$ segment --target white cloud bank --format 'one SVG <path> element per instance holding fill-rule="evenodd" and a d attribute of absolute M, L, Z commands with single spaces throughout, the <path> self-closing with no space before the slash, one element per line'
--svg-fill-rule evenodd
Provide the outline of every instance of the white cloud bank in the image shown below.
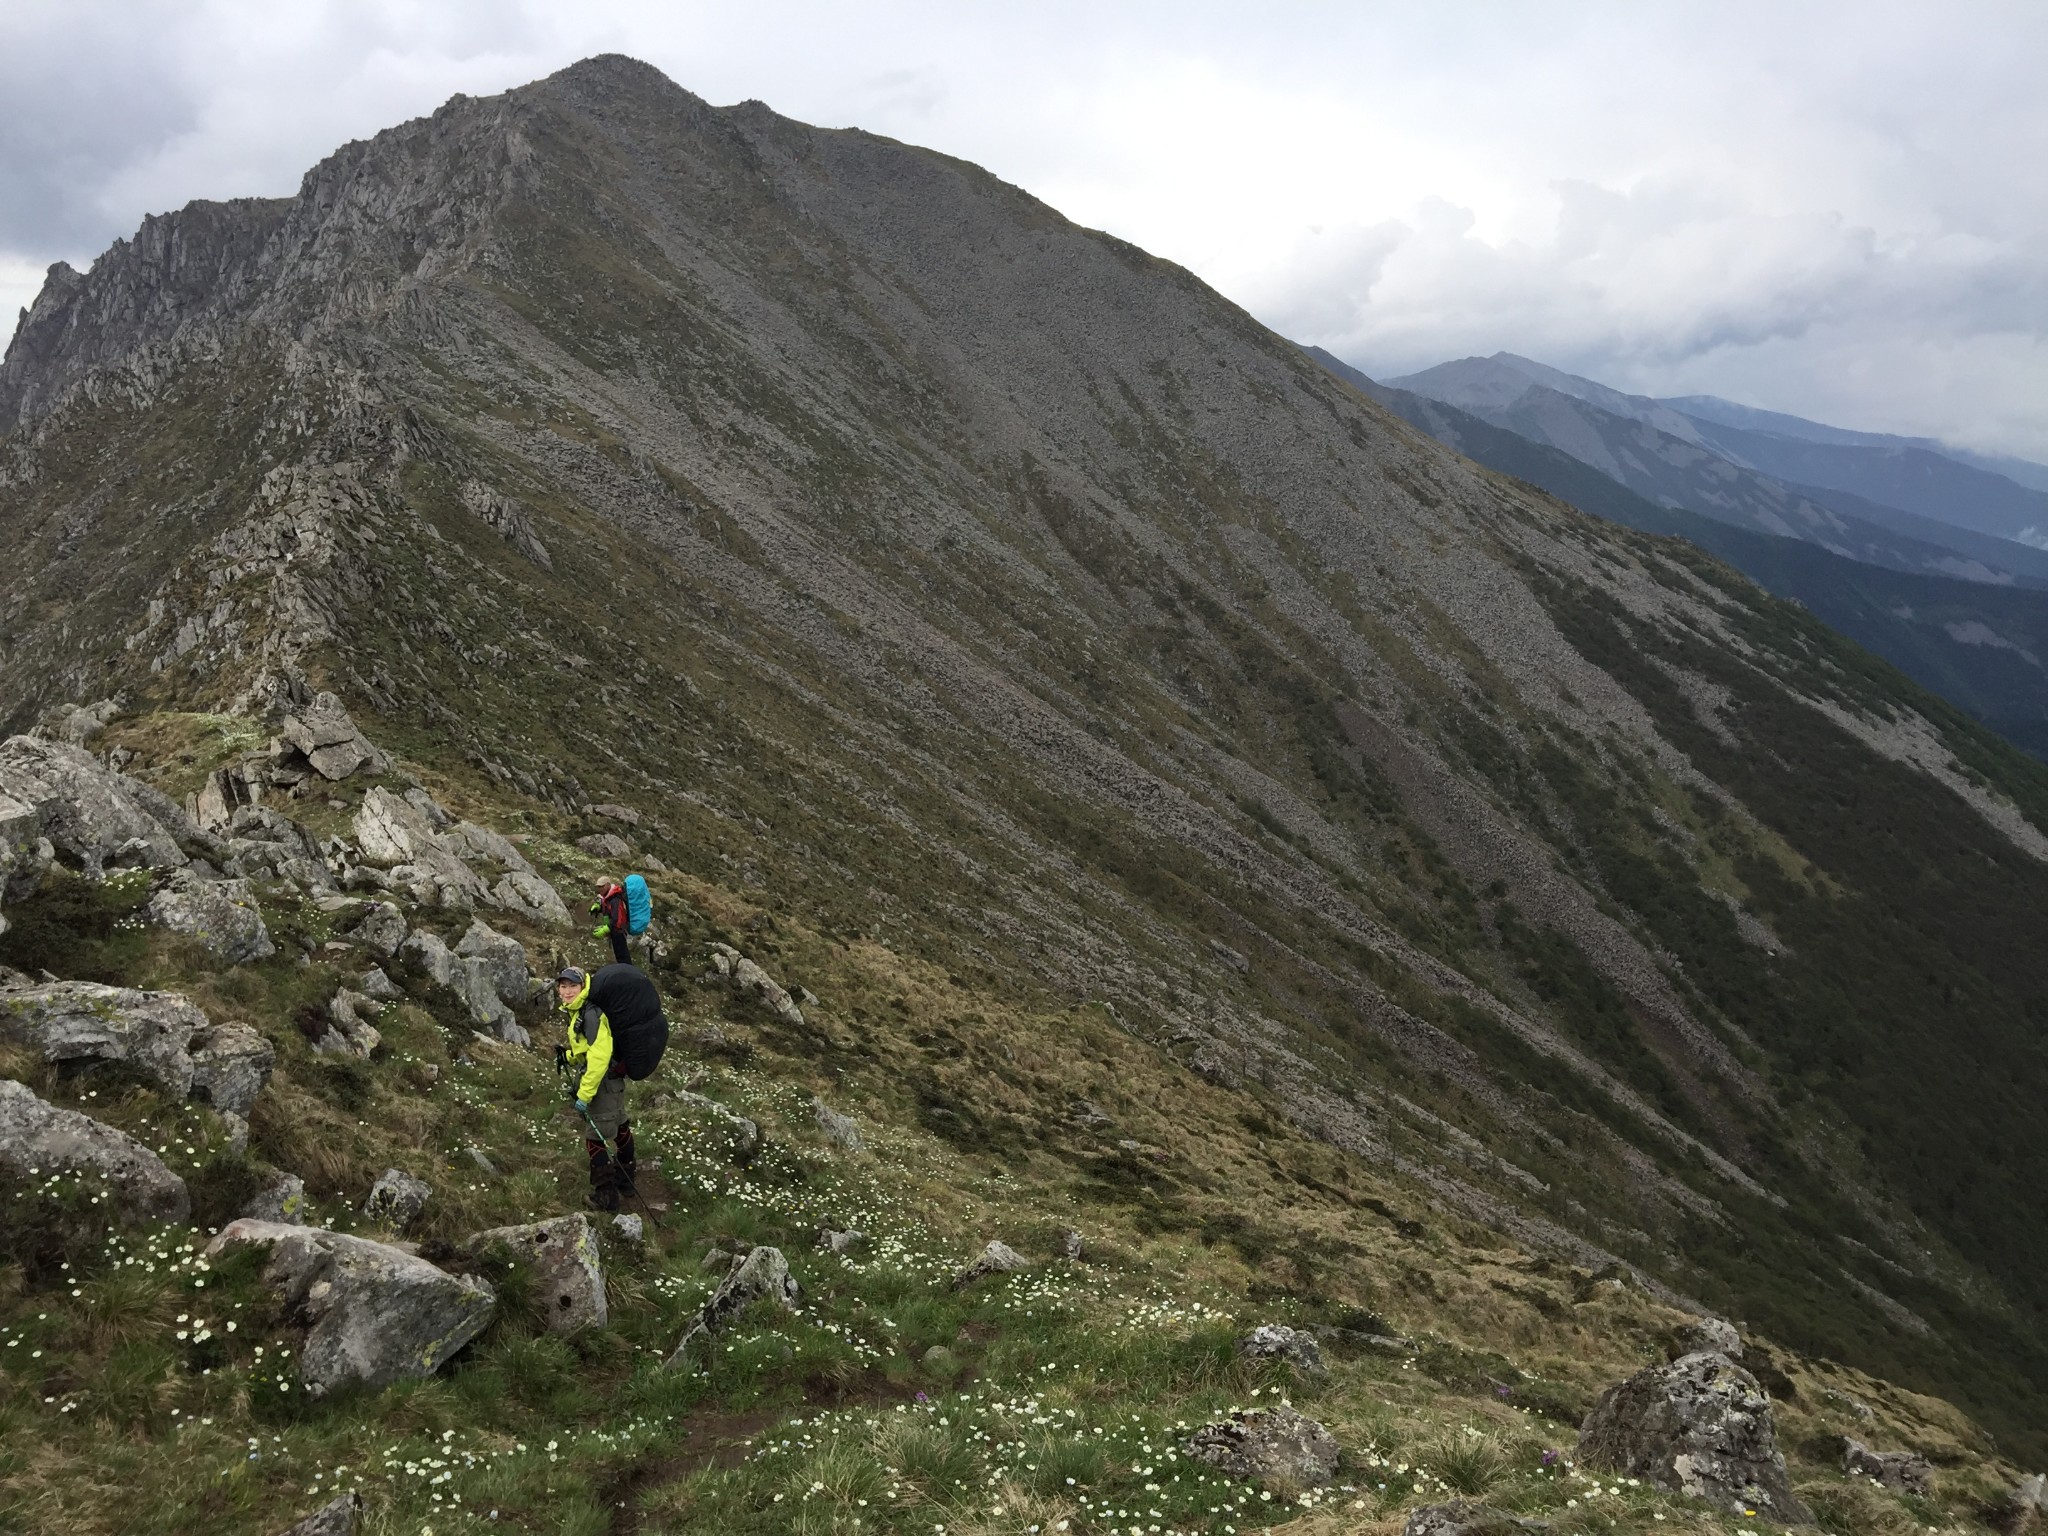
<path fill-rule="evenodd" d="M 796 118 L 868 128 L 977 160 L 1068 213 L 1186 264 L 1274 327 L 1386 375 L 1503 348 L 1648 393 L 1711 392 L 1848 425 L 1929 435 L 2048 460 L 2048 8 L 2033 3 L 1651 4 L 1041 4 L 1036 6 L 612 3 L 176 0 L 101 5 L 12 0 L 0 26 L 0 315 L 31 298 L 43 264 L 62 256 L 81 264 L 144 215 L 200 197 L 282 193 L 336 144 L 430 110 L 452 92 L 492 93 L 599 50 L 633 52 L 714 102 L 758 97 Z"/>

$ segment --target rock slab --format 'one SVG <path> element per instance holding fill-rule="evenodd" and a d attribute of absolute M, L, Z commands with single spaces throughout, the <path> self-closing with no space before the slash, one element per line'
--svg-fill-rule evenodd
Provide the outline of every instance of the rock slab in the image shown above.
<path fill-rule="evenodd" d="M 951 1283 L 951 1289 L 959 1290 L 990 1275 L 1012 1272 L 1026 1267 L 1027 1261 L 1012 1249 L 999 1241 L 992 1240 L 976 1258 L 956 1274 Z"/>
<path fill-rule="evenodd" d="M 730 1272 L 690 1325 L 665 1364 L 669 1370 L 686 1366 L 693 1344 L 720 1330 L 738 1313 L 755 1302 L 767 1300 L 788 1310 L 801 1299 L 802 1289 L 789 1270 L 785 1255 L 775 1247 L 754 1247 Z"/>
<path fill-rule="evenodd" d="M 478 1254 L 494 1248 L 533 1268 L 547 1331 L 559 1334 L 606 1326 L 608 1310 L 596 1235 L 588 1219 L 579 1213 L 540 1222 L 485 1230 L 472 1236 L 465 1247 Z"/>
<path fill-rule="evenodd" d="M 361 1495 L 349 1492 L 335 1499 L 317 1511 L 280 1532 L 278 1536 L 354 1536 L 362 1507 Z"/>
<path fill-rule="evenodd" d="M 1751 1510 L 1775 1521 L 1810 1524 L 1810 1517 L 1792 1491 L 1782 1455 L 1778 1450 L 1771 1402 L 1753 1376 L 1722 1354 L 1699 1352 L 1645 1370 L 1604 1392 L 1586 1418 L 1578 1445 L 1579 1460 L 1586 1465 L 1641 1478 L 1667 1490 L 1687 1494 L 1735 1515 Z"/>
<path fill-rule="evenodd" d="M 86 982 L 55 982 L 0 986 L 0 1040 L 29 1046 L 50 1063 L 73 1068 L 97 1062 L 125 1064 L 174 1099 L 199 1098 L 222 1113 L 245 1118 L 274 1067 L 275 1048 L 252 1028 L 238 1023 L 213 1024 L 198 1007 L 179 994 L 121 988 Z"/>
<path fill-rule="evenodd" d="M 196 938 L 220 959 L 235 965 L 266 959 L 276 953 L 248 880 L 239 878 L 205 879 L 188 868 L 173 871 L 152 894 L 144 910 L 149 921 L 168 930 Z"/>
<path fill-rule="evenodd" d="M 1404 1525 L 1402 1536 L 1521 1536 L 1547 1532 L 1553 1529 L 1548 1522 L 1513 1516 L 1488 1506 L 1463 1500 L 1455 1500 L 1450 1503 L 1420 1507 L 1412 1511 Z"/>
<path fill-rule="evenodd" d="M 1848 1475 L 1866 1477 L 1895 1492 L 1927 1496 L 1932 1490 L 1932 1466 L 1926 1457 L 1910 1452 L 1877 1452 L 1853 1438 L 1848 1438 L 1842 1463 Z"/>
<path fill-rule="evenodd" d="M 243 1219 L 227 1226 L 205 1250 L 210 1258 L 240 1246 L 261 1246 L 270 1250 L 263 1277 L 284 1303 L 289 1319 L 305 1332 L 297 1356 L 300 1383 L 315 1397 L 352 1382 L 376 1389 L 404 1379 L 430 1375 L 487 1326 L 497 1303 L 491 1287 L 471 1276 L 452 1276 L 397 1247 L 322 1229 Z"/>
<path fill-rule="evenodd" d="M 393 1231 L 402 1232 L 419 1216 L 431 1194 L 431 1188 L 423 1181 L 396 1168 L 387 1168 L 375 1182 L 364 1204 L 363 1212 L 366 1217 L 387 1226 Z"/>
<path fill-rule="evenodd" d="M 1237 1351 L 1241 1357 L 1256 1361 L 1284 1361 L 1307 1373 L 1320 1374 L 1324 1369 L 1319 1343 L 1311 1333 L 1283 1325 L 1260 1325 L 1238 1340 Z"/>

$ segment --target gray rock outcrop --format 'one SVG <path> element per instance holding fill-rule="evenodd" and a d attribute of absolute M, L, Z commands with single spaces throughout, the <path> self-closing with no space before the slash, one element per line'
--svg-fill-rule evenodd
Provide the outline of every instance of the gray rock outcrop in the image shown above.
<path fill-rule="evenodd" d="M 564 1333 L 605 1326 L 608 1320 L 607 1301 L 596 1235 L 587 1217 L 578 1213 L 535 1223 L 491 1229 L 474 1234 L 464 1246 L 475 1254 L 496 1248 L 534 1271 L 536 1296 L 549 1332 Z"/>
<path fill-rule="evenodd" d="M 633 849 L 623 838 L 611 833 L 596 833 L 575 838 L 575 846 L 583 852 L 597 858 L 621 860 L 630 859 Z"/>
<path fill-rule="evenodd" d="M 122 1220 L 184 1222 L 191 1216 L 187 1185 L 148 1148 L 131 1137 L 84 1114 L 47 1103 L 22 1083 L 0 1078 L 0 1167 L 19 1180 L 65 1173 L 105 1189 L 111 1211 Z"/>
<path fill-rule="evenodd" d="M 182 810 L 153 788 L 107 768 L 79 746 L 17 735 L 0 744 L 0 795 L 34 809 L 41 822 L 40 836 L 47 837 L 58 855 L 94 877 L 109 867 L 179 868 L 189 861 L 180 841 L 198 832 Z"/>
<path fill-rule="evenodd" d="M 330 1000 L 327 1010 L 329 1028 L 311 1043 L 316 1052 L 335 1055 L 351 1055 L 368 1060 L 382 1044 L 380 1032 L 371 1021 L 378 1013 L 381 1005 L 365 994 L 342 989 Z"/>
<path fill-rule="evenodd" d="M 687 1366 L 692 1347 L 722 1329 L 732 1317 L 753 1303 L 767 1301 L 788 1310 L 801 1299 L 802 1289 L 789 1270 L 785 1256 L 775 1247 L 758 1247 L 751 1250 L 730 1272 L 693 1320 L 665 1364 L 669 1370 Z"/>
<path fill-rule="evenodd" d="M 273 1046 L 249 1026 L 233 1023 L 213 1024 L 197 1006 L 176 993 L 137 990 L 76 981 L 0 985 L 0 1039 L 25 1045 L 53 1064 L 76 1067 L 97 1062 L 120 1063 L 139 1073 L 173 1099 L 197 1098 L 223 1113 L 245 1117 L 268 1079 L 276 1056 Z"/>
<path fill-rule="evenodd" d="M 270 1251 L 262 1276 L 284 1304 L 289 1321 L 304 1332 L 297 1353 L 299 1381 L 315 1397 L 352 1382 L 376 1389 L 404 1379 L 430 1375 L 487 1326 L 495 1308 L 495 1292 L 475 1277 L 450 1275 L 422 1259 L 387 1244 L 315 1228 L 241 1219 L 227 1226 L 205 1250 L 210 1258 L 239 1246 L 263 1246 Z"/>
<path fill-rule="evenodd" d="M 464 909 L 491 901 L 489 890 L 481 876 L 453 849 L 420 808 L 379 786 L 368 791 L 354 818 L 353 828 L 359 853 L 368 863 L 383 867 L 388 885 L 406 892 L 416 904 Z"/>
<path fill-rule="evenodd" d="M 10 901 L 19 901 L 34 893 L 55 850 L 42 835 L 42 816 L 37 807 L 0 792 L 0 908 Z M 5 934 L 8 925 L 4 913 L 0 913 L 0 934 Z"/>
<path fill-rule="evenodd" d="M 380 1223 L 393 1231 L 402 1233 L 416 1220 L 431 1195 L 431 1187 L 423 1181 L 396 1168 L 387 1168 L 375 1182 L 364 1203 L 363 1213 L 366 1218 Z"/>
<path fill-rule="evenodd" d="M 528 871 L 514 871 L 497 882 L 491 892 L 496 904 L 505 910 L 539 923 L 551 925 L 566 925 L 570 919 L 568 909 L 555 889 L 538 874 Z"/>
<path fill-rule="evenodd" d="M 285 716 L 279 728 L 283 744 L 323 780 L 341 781 L 358 772 L 381 773 L 390 770 L 390 760 L 363 735 L 334 693 L 321 692 L 305 707 Z"/>
<path fill-rule="evenodd" d="M 1237 1351 L 1242 1358 L 1257 1361 L 1284 1361 L 1307 1373 L 1320 1375 L 1324 1370 L 1320 1347 L 1314 1336 L 1308 1332 L 1283 1325 L 1259 1325 L 1238 1340 Z"/>
<path fill-rule="evenodd" d="M 786 1024 L 801 1028 L 805 1021 L 801 1009 L 789 993 L 755 962 L 730 945 L 715 941 L 710 947 L 713 972 L 729 979 L 735 991 L 754 998 L 769 1012 Z"/>
<path fill-rule="evenodd" d="M 1848 1475 L 1866 1477 L 1895 1492 L 1925 1496 L 1932 1492 L 1932 1465 L 1926 1457 L 1916 1453 L 1900 1451 L 1876 1452 L 1852 1437 L 1846 1440 L 1842 1468 Z"/>
<path fill-rule="evenodd" d="M 1773 1521 L 1808 1523 L 1810 1518 L 1794 1494 L 1777 1444 L 1771 1402 L 1753 1376 L 1722 1354 L 1700 1352 L 1645 1370 L 1603 1393 L 1585 1420 L 1577 1451 L 1582 1464 L 1639 1478 L 1670 1491 L 1684 1493 L 1735 1515 L 1752 1508 Z"/>
<path fill-rule="evenodd" d="M 1339 1446 L 1323 1425 L 1286 1406 L 1233 1413 L 1230 1418 L 1200 1428 L 1183 1443 L 1183 1454 L 1235 1478 L 1286 1490 L 1326 1487 L 1333 1479 L 1339 1459 Z"/>
<path fill-rule="evenodd" d="M 247 880 L 239 878 L 205 879 L 188 868 L 173 871 L 150 897 L 144 912 L 149 921 L 168 930 L 199 939 L 214 955 L 231 964 L 251 963 L 272 956 L 276 951 Z"/>
<path fill-rule="evenodd" d="M 410 960 L 438 984 L 453 992 L 463 1005 L 469 1021 L 494 1038 L 522 1045 L 529 1043 L 528 1036 L 500 995 L 494 976 L 494 962 L 472 955 L 457 955 L 436 935 L 422 931 L 411 934 L 400 948 L 401 957 Z"/>
<path fill-rule="evenodd" d="M 347 940 L 371 949 L 388 958 L 395 956 L 408 934 L 408 927 L 403 912 L 390 902 L 372 902 L 363 912 L 361 916 L 343 935 Z"/>
<path fill-rule="evenodd" d="M 480 918 L 475 918 L 454 949 L 455 956 L 479 961 L 479 971 L 503 1003 L 514 1006 L 526 1000 L 530 990 L 525 948 L 517 939 L 494 930 Z"/>
<path fill-rule="evenodd" d="M 1027 1261 L 1003 1242 L 991 1240 L 977 1257 L 954 1276 L 950 1287 L 956 1290 L 964 1288 L 988 1276 L 1020 1270 L 1027 1266 Z"/>
<path fill-rule="evenodd" d="M 1705 1352 L 1723 1355 L 1732 1360 L 1740 1360 L 1743 1350 L 1740 1334 L 1734 1326 L 1718 1318 L 1702 1317 L 1680 1326 L 1674 1332 L 1674 1359 L 1689 1354 Z"/>
<path fill-rule="evenodd" d="M 381 967 L 373 967 L 361 976 L 357 990 L 363 995 L 378 1003 L 403 1000 L 404 994 Z"/>

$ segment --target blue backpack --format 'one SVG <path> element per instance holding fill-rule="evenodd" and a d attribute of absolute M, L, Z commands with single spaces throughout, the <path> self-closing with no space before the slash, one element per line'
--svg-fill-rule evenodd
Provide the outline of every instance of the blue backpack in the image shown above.
<path fill-rule="evenodd" d="M 643 876 L 631 873 L 623 882 L 627 905 L 629 933 L 635 935 L 643 933 L 650 926 L 652 918 L 652 902 L 650 890 Z"/>

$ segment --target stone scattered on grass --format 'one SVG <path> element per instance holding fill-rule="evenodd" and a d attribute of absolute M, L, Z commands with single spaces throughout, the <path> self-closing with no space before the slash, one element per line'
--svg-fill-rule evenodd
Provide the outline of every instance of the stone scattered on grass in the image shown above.
<path fill-rule="evenodd" d="M 1237 1351 L 1241 1357 L 1256 1361 L 1284 1361 L 1305 1373 L 1321 1375 L 1324 1371 L 1320 1347 L 1311 1333 L 1283 1325 L 1259 1325 L 1238 1340 Z"/>
<path fill-rule="evenodd" d="M 377 1179 L 364 1203 L 363 1213 L 366 1218 L 384 1225 L 394 1232 L 403 1233 L 420 1214 L 431 1195 L 431 1188 L 423 1181 L 397 1168 L 387 1168 Z"/>
<path fill-rule="evenodd" d="M 827 1106 L 821 1098 L 814 1096 L 812 1102 L 815 1121 L 828 1140 L 845 1150 L 858 1152 L 864 1144 L 860 1130 L 853 1119 Z"/>
<path fill-rule="evenodd" d="M 1019 1254 L 1001 1242 L 992 1239 L 979 1256 L 956 1274 L 951 1282 L 951 1289 L 962 1289 L 990 1275 L 1015 1271 L 1026 1267 L 1027 1261 Z"/>
<path fill-rule="evenodd" d="M 1515 1516 L 1476 1502 L 1456 1500 L 1445 1504 L 1420 1507 L 1410 1512 L 1401 1536 L 1526 1536 L 1537 1536 L 1552 1529 L 1550 1522 Z"/>
<path fill-rule="evenodd" d="M 476 1255 L 495 1249 L 529 1267 L 547 1331 L 558 1334 L 603 1327 L 608 1323 L 607 1301 L 595 1232 L 586 1216 L 577 1213 L 535 1223 L 491 1229 L 473 1234 L 464 1247 Z"/>
<path fill-rule="evenodd" d="M 688 1365 L 693 1346 L 722 1329 L 737 1313 L 757 1302 L 767 1301 L 785 1310 L 793 1309 L 804 1293 L 790 1272 L 785 1257 L 779 1248 L 764 1246 L 754 1248 L 734 1266 L 709 1301 L 703 1306 L 666 1362 L 666 1369 L 679 1369 Z"/>
<path fill-rule="evenodd" d="M 354 1536 L 362 1507 L 361 1495 L 351 1492 L 340 1496 L 305 1518 L 281 1532 L 278 1536 Z"/>
<path fill-rule="evenodd" d="M 1877 1452 L 1852 1437 L 1846 1440 L 1842 1467 L 1848 1475 L 1866 1477 L 1892 1491 L 1925 1496 L 1932 1492 L 1932 1466 L 1925 1456 L 1905 1451 Z"/>
<path fill-rule="evenodd" d="M 1183 1454 L 1234 1479 L 1254 1481 L 1279 1490 L 1306 1490 L 1325 1486 L 1333 1480 L 1339 1458 L 1339 1446 L 1322 1424 L 1284 1406 L 1233 1413 L 1230 1418 L 1200 1428 L 1183 1443 Z"/>

